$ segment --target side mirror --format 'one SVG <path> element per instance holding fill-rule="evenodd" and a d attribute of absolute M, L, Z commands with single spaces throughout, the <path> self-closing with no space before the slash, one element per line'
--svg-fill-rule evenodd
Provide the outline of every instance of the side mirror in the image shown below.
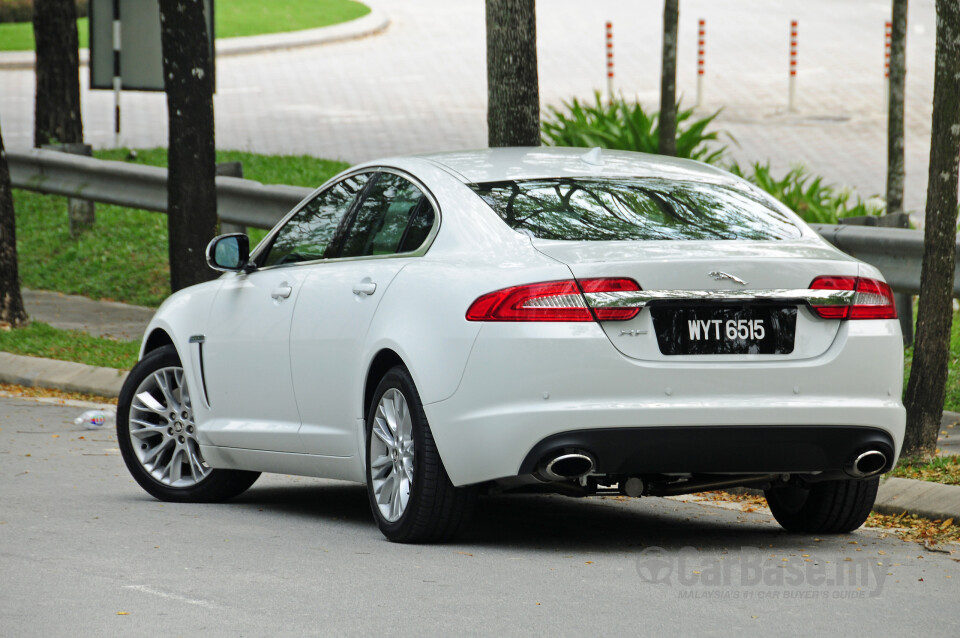
<path fill-rule="evenodd" d="M 249 238 L 244 234 L 237 233 L 221 235 L 211 240 L 206 249 L 206 259 L 209 266 L 214 270 L 228 272 L 239 272 L 247 269 L 249 258 Z"/>

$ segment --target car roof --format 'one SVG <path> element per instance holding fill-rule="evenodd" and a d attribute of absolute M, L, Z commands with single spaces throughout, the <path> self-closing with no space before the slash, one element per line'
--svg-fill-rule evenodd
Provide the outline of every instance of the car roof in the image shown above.
<path fill-rule="evenodd" d="M 653 177 L 730 182 L 738 181 L 731 174 L 700 162 L 657 155 L 617 150 L 553 147 L 508 147 L 424 154 L 415 157 L 431 162 L 467 183 L 476 183 L 578 176 L 583 177 Z"/>

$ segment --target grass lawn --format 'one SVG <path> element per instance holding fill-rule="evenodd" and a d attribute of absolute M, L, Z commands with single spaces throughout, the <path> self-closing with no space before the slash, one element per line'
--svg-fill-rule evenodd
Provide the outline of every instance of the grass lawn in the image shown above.
<path fill-rule="evenodd" d="M 274 0 L 268 3 L 261 0 L 216 0 L 214 9 L 215 31 L 217 38 L 242 36 L 293 31 L 332 25 L 355 19 L 367 14 L 370 10 L 367 6 L 352 0 Z"/>
<path fill-rule="evenodd" d="M 139 350 L 139 341 L 125 342 L 89 336 L 85 332 L 54 329 L 45 323 L 33 322 L 26 327 L 10 331 L 0 331 L 0 350 L 15 354 L 78 362 L 97 366 L 124 369 L 129 369 L 136 363 Z"/>
<path fill-rule="evenodd" d="M 891 471 L 890 476 L 922 480 L 953 485 L 960 485 L 960 455 L 935 457 L 930 461 L 901 460 L 895 469 Z"/>
<path fill-rule="evenodd" d="M 0 23 L 0 51 L 34 51 L 35 45 L 32 23 Z M 82 18 L 77 21 L 79 44 L 80 48 L 88 48 L 88 40 L 89 30 L 87 18 Z"/>
<path fill-rule="evenodd" d="M 951 331 L 950 355 L 948 363 L 948 378 L 946 386 L 946 396 L 944 409 L 949 411 L 960 412 L 960 312 L 954 312 Z M 913 346 L 905 349 L 904 391 L 905 391 L 909 377 L 913 354 Z M 914 309 L 914 317 L 916 317 L 916 303 Z"/>
<path fill-rule="evenodd" d="M 102 204 L 96 204 L 96 225 L 76 239 L 69 237 L 65 198 L 45 195 L 14 189 L 19 266 L 22 285 L 27 288 L 47 290 L 156 307 L 170 293 L 166 215 Z M 344 163 L 303 156 L 267 156 L 235 151 L 217 152 L 217 162 L 242 161 L 246 178 L 266 183 L 278 183 L 314 187 L 348 166 Z M 161 166 L 166 164 L 166 149 L 138 150 L 137 163 Z M 97 158 L 119 160 L 129 155 L 126 149 L 95 152 Z M 263 232 L 252 231 L 252 243 L 262 238 Z"/>
<path fill-rule="evenodd" d="M 215 37 L 222 38 L 294 31 L 326 26 L 351 20 L 369 13 L 370 9 L 361 3 L 350 0 L 275 0 L 271 2 L 260 0 L 216 0 L 214 5 Z M 0 51 L 34 50 L 35 46 L 32 23 L 0 23 Z M 81 49 L 87 47 L 89 30 L 87 18 L 78 19 L 78 32 Z"/>

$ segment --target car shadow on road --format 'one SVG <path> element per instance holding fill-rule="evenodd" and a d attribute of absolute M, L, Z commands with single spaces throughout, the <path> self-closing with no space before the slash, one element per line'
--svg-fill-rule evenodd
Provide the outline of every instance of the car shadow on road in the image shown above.
<path fill-rule="evenodd" d="M 257 485 L 229 502 L 236 505 L 253 506 L 265 512 L 276 512 L 288 516 L 326 520 L 365 526 L 375 529 L 364 485 L 351 483 L 305 479 L 298 483 L 287 485 Z"/>
<path fill-rule="evenodd" d="M 627 551 L 652 546 L 674 549 L 690 546 L 702 549 L 752 547 L 797 548 L 814 543 L 815 536 L 785 533 L 768 515 L 658 498 L 626 499 L 594 497 L 577 498 L 549 495 L 502 495 L 479 498 L 473 519 L 459 538 L 448 544 L 463 547 L 487 548 L 504 547 L 549 551 Z M 235 505 L 296 517 L 353 526 L 376 532 L 363 485 L 326 481 L 308 482 L 304 484 L 256 487 L 230 502 Z"/>
<path fill-rule="evenodd" d="M 531 549 L 598 551 L 621 551 L 653 546 L 669 549 L 693 546 L 702 549 L 753 546 L 795 546 L 803 537 L 787 534 L 768 516 L 657 498 L 627 499 L 605 499 L 598 497 L 579 499 L 556 496 L 507 496 L 479 500 L 474 523 L 462 537 L 460 543 L 484 547 L 501 545 Z"/>

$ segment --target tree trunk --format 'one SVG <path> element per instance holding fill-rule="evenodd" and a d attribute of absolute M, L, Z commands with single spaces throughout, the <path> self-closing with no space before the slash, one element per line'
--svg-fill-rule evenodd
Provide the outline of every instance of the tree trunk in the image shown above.
<path fill-rule="evenodd" d="M 658 150 L 661 155 L 676 156 L 676 72 L 679 0 L 665 0 L 664 4 L 660 109 L 659 118 L 659 143 Z"/>
<path fill-rule="evenodd" d="M 19 281 L 14 210 L 11 182 L 2 136 L 0 131 L 0 323 L 16 327 L 28 319 L 23 306 Z"/>
<path fill-rule="evenodd" d="M 488 85 L 488 143 L 490 147 L 515 146 L 540 146 L 540 111 L 537 62 L 535 0 L 486 0 L 487 65 Z"/>
<path fill-rule="evenodd" d="M 955 0 L 936 0 L 937 21 L 935 78 L 923 255 L 916 338 L 912 368 L 904 402 L 907 410 L 907 425 L 903 453 L 904 457 L 925 456 L 934 454 L 945 399 L 952 311 L 952 296 L 957 226 L 958 152 L 960 145 L 960 88 L 956 81 L 960 68 L 960 4 Z"/>
<path fill-rule="evenodd" d="M 217 232 L 217 218 L 215 180 L 215 133 L 214 128 L 212 66 L 202 0 L 160 0 L 161 42 L 169 124 L 168 175 L 168 227 L 171 286 L 173 291 L 211 279 L 216 275 L 205 263 L 205 246 Z"/>
<path fill-rule="evenodd" d="M 69 143 L 79 143 L 83 141 L 83 135 L 80 103 L 77 19 L 75 0 L 34 0 L 33 26 L 36 44 L 36 57 L 35 70 L 36 76 L 34 146 L 39 147 L 52 142 Z"/>
<path fill-rule="evenodd" d="M 905 54 L 908 0 L 893 0 L 888 100 L 888 132 L 886 201 L 888 214 L 902 212 L 903 204 L 905 171 L 904 164 L 904 111 L 906 66 L 905 61 Z"/>

